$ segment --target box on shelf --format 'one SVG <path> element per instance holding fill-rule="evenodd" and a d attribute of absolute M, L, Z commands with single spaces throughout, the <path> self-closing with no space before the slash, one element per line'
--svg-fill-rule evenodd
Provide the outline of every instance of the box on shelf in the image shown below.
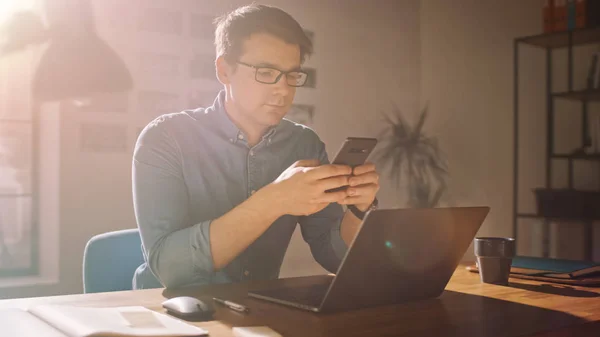
<path fill-rule="evenodd" d="M 538 188 L 534 190 L 536 197 L 538 215 L 552 217 L 577 218 L 587 218 L 600 219 L 600 191 L 585 191 L 573 189 L 558 189 Z"/>
<path fill-rule="evenodd" d="M 537 208 L 537 212 L 539 215 L 555 217 L 584 217 L 585 210 L 584 203 L 584 198 L 583 194 L 576 190 L 570 189 L 551 189 L 539 188 L 534 190 L 536 196 Z"/>
<path fill-rule="evenodd" d="M 595 219 L 600 219 L 600 192 L 587 192 L 586 195 L 586 211 L 587 217 L 589 217 Z"/>
<path fill-rule="evenodd" d="M 543 27 L 544 33 L 567 31 L 568 30 L 597 27 L 600 26 L 600 1 L 596 0 L 545 0 L 542 7 Z"/>

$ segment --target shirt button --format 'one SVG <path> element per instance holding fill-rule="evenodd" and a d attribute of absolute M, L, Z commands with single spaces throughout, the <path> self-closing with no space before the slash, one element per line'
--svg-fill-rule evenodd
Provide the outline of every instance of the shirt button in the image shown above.
<path fill-rule="evenodd" d="M 243 140 L 244 138 L 243 134 L 239 133 L 241 134 L 238 134 L 238 139 Z"/>
<path fill-rule="evenodd" d="M 244 273 L 245 276 L 249 276 L 250 274 L 251 273 L 247 270 L 245 270 Z"/>
<path fill-rule="evenodd" d="M 251 151 L 249 152 L 250 156 L 253 156 L 255 154 L 253 153 L 255 152 Z"/>

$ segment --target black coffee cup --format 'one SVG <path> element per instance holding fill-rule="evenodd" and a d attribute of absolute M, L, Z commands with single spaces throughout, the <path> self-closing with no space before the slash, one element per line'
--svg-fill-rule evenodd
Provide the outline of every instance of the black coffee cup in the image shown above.
<path fill-rule="evenodd" d="M 479 237 L 474 239 L 474 249 L 479 271 L 481 281 L 485 283 L 507 285 L 509 277 L 512 260 L 516 253 L 516 246 L 514 238 L 491 237 Z"/>

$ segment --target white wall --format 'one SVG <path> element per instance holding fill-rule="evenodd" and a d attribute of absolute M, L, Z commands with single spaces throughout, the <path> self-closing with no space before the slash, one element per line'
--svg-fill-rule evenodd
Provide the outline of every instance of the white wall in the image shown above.
<path fill-rule="evenodd" d="M 513 132 L 513 38 L 542 33 L 541 0 L 531 1 L 512 0 L 494 1 L 462 0 L 458 1 L 425 0 L 421 2 L 420 21 L 421 56 L 421 102 L 429 101 L 434 118 L 429 125 L 431 132 L 440 137 L 450 160 L 453 200 L 460 205 L 489 204 L 492 210 L 478 235 L 512 236 Z M 522 212 L 535 213 L 535 201 L 531 189 L 544 184 L 545 114 L 545 81 L 544 51 L 530 47 L 522 47 L 520 54 L 520 170 L 519 207 Z M 557 132 L 556 151 L 564 153 L 579 145 L 579 108 L 577 104 L 557 101 L 555 127 Z M 581 224 L 571 226 L 553 226 L 552 255 L 557 256 L 582 258 Z M 541 228 L 539 220 L 521 220 L 518 244 L 520 254 L 541 254 Z M 575 54 L 575 88 L 582 88 L 589 61 L 590 48 L 578 48 Z M 565 51 L 554 53 L 554 90 L 566 90 Z M 597 186 L 598 167 L 582 167 L 577 176 L 576 186 Z M 556 161 L 553 180 L 557 187 L 566 186 L 565 166 Z M 600 240 L 596 237 L 596 254 Z M 598 105 L 591 105 L 590 109 L 597 109 Z M 468 252 L 472 255 L 472 246 Z"/>

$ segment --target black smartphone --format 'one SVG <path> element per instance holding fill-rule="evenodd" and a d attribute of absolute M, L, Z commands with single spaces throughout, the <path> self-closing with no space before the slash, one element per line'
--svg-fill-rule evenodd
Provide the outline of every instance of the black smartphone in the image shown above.
<path fill-rule="evenodd" d="M 377 143 L 377 138 L 348 137 L 344 142 L 338 151 L 338 152 L 331 163 L 334 164 L 347 165 L 353 168 L 364 164 L 369 156 L 371 154 Z M 343 190 L 348 186 L 344 186 L 337 188 L 328 190 L 325 192 L 333 192 Z"/>

